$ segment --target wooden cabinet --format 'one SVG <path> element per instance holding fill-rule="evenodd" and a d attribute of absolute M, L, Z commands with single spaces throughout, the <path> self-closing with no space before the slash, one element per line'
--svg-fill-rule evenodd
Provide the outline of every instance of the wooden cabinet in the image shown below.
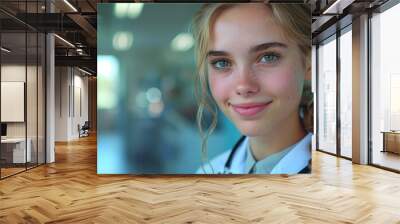
<path fill-rule="evenodd" d="M 398 154 L 400 154 L 400 132 L 398 131 L 391 131 L 389 132 L 382 132 L 383 134 L 383 152 L 390 152 Z"/>

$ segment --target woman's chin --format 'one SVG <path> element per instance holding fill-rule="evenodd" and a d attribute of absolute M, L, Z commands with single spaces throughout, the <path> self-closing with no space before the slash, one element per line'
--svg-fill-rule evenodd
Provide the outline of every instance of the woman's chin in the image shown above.
<path fill-rule="evenodd" d="M 262 135 L 262 130 L 260 130 L 261 128 L 257 126 L 251 126 L 247 125 L 249 126 L 242 126 L 238 127 L 239 130 L 241 134 L 249 137 L 254 137 Z"/>
<path fill-rule="evenodd" d="M 240 121 L 236 120 L 235 124 L 237 128 L 240 132 L 241 134 L 249 137 L 253 137 L 269 135 L 274 133 L 273 127 L 276 127 L 276 122 L 271 122 L 270 120 L 266 119 L 257 119 L 259 120 L 244 121 Z"/>

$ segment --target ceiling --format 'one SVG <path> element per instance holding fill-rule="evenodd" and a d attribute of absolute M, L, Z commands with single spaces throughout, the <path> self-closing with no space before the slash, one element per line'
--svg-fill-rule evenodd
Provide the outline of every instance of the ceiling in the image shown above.
<path fill-rule="evenodd" d="M 77 47 L 73 48 L 60 39 L 56 37 L 56 64 L 61 65 L 71 65 L 80 66 L 79 61 L 92 71 L 96 73 L 97 39 L 97 20 L 107 24 L 113 14 L 112 7 L 106 7 L 107 3 L 120 2 L 133 2 L 131 1 L 96 0 L 68 0 L 72 8 L 63 0 L 47 0 L 47 6 L 45 0 L 0 0 L 0 22 L 2 33 L 2 45 L 12 49 L 15 57 L 26 54 L 24 42 L 28 41 L 28 57 L 36 51 L 36 39 L 30 34 L 25 41 L 25 30 L 44 32 L 54 32 Z M 199 8 L 198 4 L 187 3 L 183 8 L 181 4 L 163 4 L 163 8 L 156 4 L 145 4 L 141 16 L 135 19 L 122 19 L 111 25 L 109 32 L 104 32 L 105 38 L 112 38 L 106 35 L 119 30 L 129 30 L 134 33 L 137 50 L 149 48 L 157 49 L 158 46 L 165 46 L 174 36 L 170 36 L 183 31 L 181 27 L 188 27 L 189 23 L 188 18 Z M 333 15 L 323 15 L 325 10 L 334 4 L 335 0 L 305 0 L 311 5 L 313 16 L 313 38 L 319 36 L 346 13 L 360 11 L 383 4 L 387 0 L 339 0 L 348 4 L 342 4 L 341 14 Z M 101 48 L 105 51 L 111 50 L 113 44 L 106 44 Z M 147 24 L 151 24 L 152 34 L 148 32 L 149 28 Z M 284 2 L 303 2 L 296 0 L 288 0 Z M 99 8 L 99 18 L 97 13 Z"/>

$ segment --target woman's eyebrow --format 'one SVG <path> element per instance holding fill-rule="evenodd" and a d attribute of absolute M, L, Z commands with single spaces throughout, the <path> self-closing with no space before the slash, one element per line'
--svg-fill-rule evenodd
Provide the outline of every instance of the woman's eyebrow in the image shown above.
<path fill-rule="evenodd" d="M 255 46 L 250 49 L 250 52 L 256 52 L 264 50 L 269 48 L 276 47 L 284 48 L 288 48 L 288 46 L 286 44 L 278 42 L 270 42 L 261 44 Z"/>
<path fill-rule="evenodd" d="M 224 51 L 220 51 L 210 50 L 209 52 L 208 50 L 206 57 L 208 58 L 210 56 L 224 56 L 228 55 L 228 53 Z"/>
<path fill-rule="evenodd" d="M 288 48 L 289 47 L 285 44 L 280 42 L 267 42 L 269 43 L 265 43 L 254 46 L 250 49 L 250 52 L 256 52 L 264 50 L 269 48 L 276 47 L 284 48 Z M 226 53 L 228 52 L 215 50 L 211 50 L 207 52 L 206 57 L 206 58 L 210 56 L 226 56 L 230 54 Z"/>

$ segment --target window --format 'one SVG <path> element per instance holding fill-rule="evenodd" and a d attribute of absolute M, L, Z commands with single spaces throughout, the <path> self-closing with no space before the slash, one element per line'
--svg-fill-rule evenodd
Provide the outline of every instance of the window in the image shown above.
<path fill-rule="evenodd" d="M 345 157 L 352 158 L 352 37 L 351 26 L 347 26 L 342 32 L 340 39 L 340 154 Z"/>
<path fill-rule="evenodd" d="M 371 118 L 372 162 L 373 164 L 397 170 L 400 170 L 400 105 L 399 101 L 400 91 L 400 64 L 398 58 L 398 52 L 400 52 L 400 34 L 396 28 L 400 19 L 400 3 L 381 13 L 373 15 L 371 19 L 371 37 L 372 43 L 371 54 L 371 97 L 370 101 L 371 107 Z"/>
<path fill-rule="evenodd" d="M 336 154 L 336 84 L 336 36 L 333 36 L 319 46 L 318 51 L 318 114 L 318 149 L 324 151 Z"/>

